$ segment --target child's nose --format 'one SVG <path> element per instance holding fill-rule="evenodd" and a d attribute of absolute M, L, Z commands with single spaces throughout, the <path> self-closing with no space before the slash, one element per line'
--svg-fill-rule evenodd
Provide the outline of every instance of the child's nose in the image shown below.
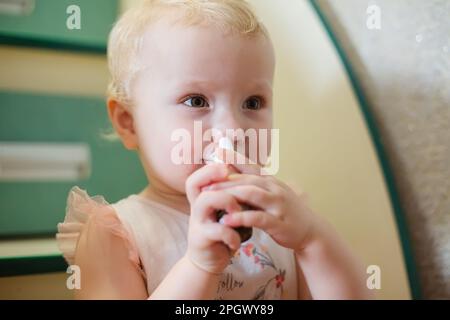
<path fill-rule="evenodd" d="M 221 112 L 217 114 L 214 118 L 212 122 L 212 126 L 216 129 L 221 131 L 224 136 L 225 136 L 226 130 L 230 130 L 245 129 L 244 125 L 241 118 L 238 113 L 231 110 L 226 110 L 228 111 Z"/>

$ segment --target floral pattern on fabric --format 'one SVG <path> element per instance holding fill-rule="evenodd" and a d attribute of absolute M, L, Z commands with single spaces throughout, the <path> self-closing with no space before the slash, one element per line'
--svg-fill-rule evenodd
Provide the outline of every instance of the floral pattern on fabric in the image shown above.
<path fill-rule="evenodd" d="M 261 274 L 265 272 L 262 283 L 257 288 L 250 299 L 253 300 L 274 299 L 283 297 L 283 285 L 285 278 L 286 270 L 282 268 L 278 268 L 265 245 L 256 245 L 252 242 L 248 242 L 240 247 L 236 252 L 230 261 L 230 265 L 241 265 L 248 269 L 250 263 L 254 273 Z M 238 279 L 234 273 L 229 272 L 225 269 L 219 284 L 217 292 L 216 300 L 224 300 L 227 292 L 237 290 L 246 285 L 245 279 Z M 267 272 L 268 268 L 271 272 Z"/>

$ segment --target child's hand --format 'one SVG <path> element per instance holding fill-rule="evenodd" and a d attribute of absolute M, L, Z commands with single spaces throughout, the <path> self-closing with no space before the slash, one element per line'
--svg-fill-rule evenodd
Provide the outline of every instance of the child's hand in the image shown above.
<path fill-rule="evenodd" d="M 215 219 L 215 210 L 220 209 L 224 209 L 231 213 L 242 210 L 236 199 L 230 194 L 224 191 L 211 191 L 201 192 L 201 188 L 211 183 L 219 181 L 225 181 L 228 174 L 232 172 L 226 164 L 209 164 L 195 171 L 186 181 L 186 191 L 187 197 L 191 205 L 191 211 L 189 223 L 187 256 L 192 262 L 206 271 L 217 274 L 221 273 L 229 263 L 231 257 L 240 246 L 240 237 L 238 233 L 230 227 L 218 223 Z"/>
<path fill-rule="evenodd" d="M 202 191 L 222 191 L 235 197 L 239 202 L 248 204 L 257 209 L 248 211 L 235 212 L 226 216 L 223 224 L 233 227 L 243 226 L 260 228 L 270 235 L 277 243 L 284 247 L 293 249 L 297 252 L 302 250 L 314 231 L 316 217 L 306 204 L 305 200 L 284 183 L 272 176 L 266 175 L 260 175 L 261 167 L 254 163 L 250 164 L 248 159 L 238 162 L 236 157 L 244 157 L 233 151 L 223 150 L 224 154 L 220 151 L 219 156 L 222 160 L 229 159 L 235 159 L 234 165 L 242 174 L 231 174 L 226 181 L 214 183 L 209 186 L 202 188 Z"/>

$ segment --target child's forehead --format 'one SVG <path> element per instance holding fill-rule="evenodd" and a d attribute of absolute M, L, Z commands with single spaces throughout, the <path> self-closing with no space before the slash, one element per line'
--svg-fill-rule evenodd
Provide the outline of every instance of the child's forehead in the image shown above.
<path fill-rule="evenodd" d="M 124 102 L 131 100 L 131 83 L 143 70 L 153 67 L 152 60 L 173 63 L 167 58 L 163 60 L 164 56 L 177 52 L 179 60 L 184 56 L 196 57 L 196 53 L 204 51 L 215 53 L 220 53 L 223 36 L 217 29 L 227 34 L 244 36 L 249 39 L 264 36 L 270 41 L 269 33 L 253 11 L 251 6 L 245 1 L 201 0 L 153 0 L 144 2 L 127 11 L 114 25 L 108 39 L 108 64 L 111 74 L 111 78 L 108 91 L 111 96 L 119 97 Z M 237 43 L 243 43 L 242 39 L 230 37 L 231 48 Z M 260 48 L 259 50 L 246 50 L 249 51 L 268 51 Z M 191 49 L 190 53 L 186 55 L 187 49 Z M 209 38 L 205 36 L 209 31 Z M 190 45 L 195 41 L 195 46 Z"/>
<path fill-rule="evenodd" d="M 143 64 L 148 77 L 157 78 L 161 81 L 165 77 L 173 83 L 174 76 L 185 82 L 189 82 L 186 78 L 194 78 L 200 80 L 191 82 L 193 86 L 198 86 L 202 79 L 206 82 L 220 78 L 228 78 L 229 82 L 243 81 L 247 82 L 251 79 L 263 79 L 259 83 L 273 79 L 274 57 L 273 49 L 270 39 L 266 39 L 264 34 L 257 34 L 249 36 L 227 32 L 212 24 L 192 25 L 186 25 L 181 21 L 171 18 L 165 18 L 155 22 L 146 28 L 138 59 Z"/>
<path fill-rule="evenodd" d="M 146 38 L 141 51 L 140 58 L 144 64 L 149 65 L 149 70 L 162 70 L 171 75 L 179 75 L 181 73 L 200 78 L 204 75 L 207 78 L 215 77 L 219 78 L 229 73 L 241 72 L 247 72 L 249 76 L 261 77 L 265 73 L 267 68 L 274 64 L 274 56 L 270 46 L 256 41 L 235 36 L 220 38 L 214 33 L 210 34 L 194 29 L 189 32 L 185 30 L 180 30 L 170 35 L 168 34 Z"/>
<path fill-rule="evenodd" d="M 262 34 L 247 36 L 223 30 L 217 26 L 209 24 L 199 25 L 185 25 L 177 23 L 171 23 L 171 20 L 163 19 L 151 25 L 145 30 L 141 44 L 140 50 L 145 57 L 153 56 L 154 54 L 165 55 L 175 54 L 179 58 L 193 59 L 191 58 L 203 58 L 210 57 L 212 61 L 216 55 L 218 59 L 223 59 L 226 52 L 232 59 L 236 55 L 241 55 L 244 57 L 250 53 L 254 56 L 269 55 L 273 55 L 273 46 L 269 39 Z"/>

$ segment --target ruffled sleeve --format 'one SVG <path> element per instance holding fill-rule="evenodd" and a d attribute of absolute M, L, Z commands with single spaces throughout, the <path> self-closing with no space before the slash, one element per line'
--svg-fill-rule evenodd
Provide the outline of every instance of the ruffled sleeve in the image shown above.
<path fill-rule="evenodd" d="M 119 219 L 113 207 L 101 196 L 96 196 L 90 197 L 86 191 L 74 186 L 69 192 L 67 201 L 65 218 L 63 222 L 58 224 L 56 238 L 57 244 L 65 259 L 69 265 L 74 264 L 75 256 L 80 235 L 88 220 L 93 219 L 94 223 L 101 226 L 101 228 L 122 239 L 128 251 L 128 258 L 145 279 L 145 273 L 143 270 L 136 245 L 133 238 Z M 97 244 L 98 248 L 104 246 L 104 244 Z M 91 247 L 96 247 L 93 243 Z"/>

